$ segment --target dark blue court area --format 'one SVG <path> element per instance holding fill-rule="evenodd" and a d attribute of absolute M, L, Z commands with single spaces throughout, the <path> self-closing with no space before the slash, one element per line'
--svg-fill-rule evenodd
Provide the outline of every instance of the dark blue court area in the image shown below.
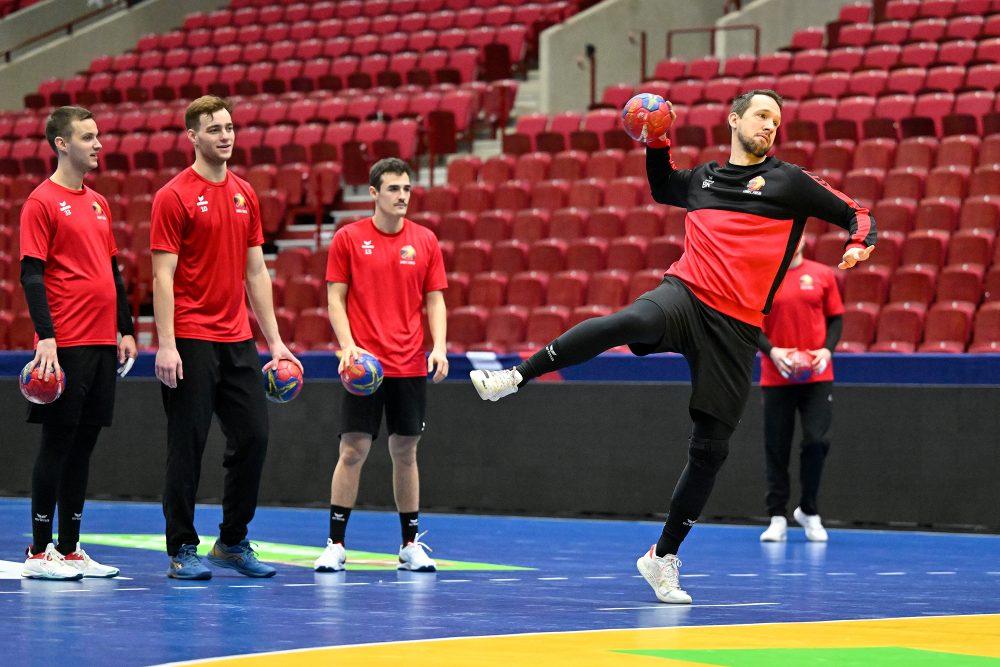
<path fill-rule="evenodd" d="M 398 545 L 398 518 L 394 513 L 358 511 L 353 515 L 348 536 L 349 571 L 336 574 L 315 574 L 309 566 L 325 542 L 327 518 L 324 510 L 261 508 L 250 530 L 264 559 L 279 563 L 275 578 L 257 581 L 217 568 L 211 581 L 181 582 L 166 578 L 167 557 L 157 546 L 164 523 L 158 504 L 91 502 L 86 507 L 84 545 L 95 559 L 122 568 L 117 579 L 62 582 L 23 580 L 19 574 L 29 530 L 29 502 L 24 499 L 0 500 L 0 552 L 0 614 L 4 620 L 3 665 L 145 665 L 223 656 L 327 646 L 526 633 L 988 614 L 1000 613 L 1000 536 L 832 529 L 828 545 L 807 543 L 801 530 L 791 530 L 788 543 L 762 545 L 758 540 L 760 526 L 699 525 L 682 548 L 682 583 L 695 599 L 692 606 L 660 605 L 635 569 L 635 560 L 659 534 L 659 525 L 651 522 L 424 514 L 421 523 L 440 568 L 436 575 L 396 572 L 393 562 Z M 210 548 L 221 513 L 217 506 L 199 506 L 198 517 L 204 548 Z"/>

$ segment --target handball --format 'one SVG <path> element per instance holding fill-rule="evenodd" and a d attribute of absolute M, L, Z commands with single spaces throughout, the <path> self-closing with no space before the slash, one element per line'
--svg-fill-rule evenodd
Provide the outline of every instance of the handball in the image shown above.
<path fill-rule="evenodd" d="M 383 369 L 378 359 L 369 354 L 360 354 L 341 374 L 341 380 L 344 387 L 349 393 L 360 396 L 369 396 L 379 389 L 383 379 Z"/>
<path fill-rule="evenodd" d="M 264 371 L 265 390 L 267 399 L 272 402 L 279 403 L 286 403 L 297 397 L 303 387 L 303 374 L 299 366 L 290 360 L 282 359 L 277 362 L 277 366 Z"/>
<path fill-rule="evenodd" d="M 645 143 L 661 139 L 666 133 L 673 121 L 671 104 L 658 95 L 650 93 L 640 93 L 631 98 L 624 107 L 622 113 L 622 121 L 625 132 L 634 140 Z"/>
<path fill-rule="evenodd" d="M 812 375 L 813 369 L 812 365 L 813 361 L 813 356 L 807 352 L 802 350 L 797 350 L 790 354 L 788 358 L 791 364 L 791 370 L 787 378 L 794 382 L 804 382 L 810 379 Z"/>
<path fill-rule="evenodd" d="M 18 383 L 21 392 L 25 399 L 36 404 L 49 404 L 59 398 L 65 389 L 66 375 L 63 371 L 58 380 L 54 371 L 50 374 L 49 381 L 45 382 L 43 378 L 44 374 L 42 366 L 38 365 L 32 368 L 34 362 L 32 361 L 25 365 L 20 374 Z"/>

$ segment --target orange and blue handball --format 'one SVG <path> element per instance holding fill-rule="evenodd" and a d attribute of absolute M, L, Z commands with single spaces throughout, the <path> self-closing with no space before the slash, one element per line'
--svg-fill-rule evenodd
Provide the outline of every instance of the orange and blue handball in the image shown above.
<path fill-rule="evenodd" d="M 361 353 L 341 374 L 341 381 L 344 387 L 349 393 L 359 396 L 368 396 L 376 392 L 380 386 L 384 377 L 382 365 L 376 357 L 366 353 Z"/>
<path fill-rule="evenodd" d="M 267 399 L 272 402 L 279 403 L 286 403 L 297 397 L 301 391 L 303 384 L 303 374 L 298 365 L 291 361 L 284 359 L 278 361 L 276 366 L 264 371 L 265 390 Z"/>
<path fill-rule="evenodd" d="M 634 140 L 645 143 L 661 139 L 666 133 L 673 121 L 671 104 L 660 96 L 652 93 L 639 93 L 631 98 L 625 105 L 622 112 L 622 121 L 625 132 Z"/>

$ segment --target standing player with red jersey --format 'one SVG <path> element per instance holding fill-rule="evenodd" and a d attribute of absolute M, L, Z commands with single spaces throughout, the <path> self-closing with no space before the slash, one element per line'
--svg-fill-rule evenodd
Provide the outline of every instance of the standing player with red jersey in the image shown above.
<path fill-rule="evenodd" d="M 689 170 L 677 170 L 671 160 L 667 135 L 652 139 L 646 150 L 647 175 L 654 201 L 686 209 L 684 254 L 667 271 L 662 283 L 616 314 L 588 320 L 570 329 L 517 367 L 500 371 L 472 371 L 469 376 L 482 399 L 494 401 L 515 392 L 531 378 L 585 361 L 610 348 L 625 344 L 638 356 L 659 352 L 677 352 L 685 356 L 692 372 L 692 392 L 689 408 L 693 426 L 689 440 L 688 461 L 672 494 L 669 511 L 659 540 L 637 562 L 637 567 L 662 603 L 690 604 L 691 598 L 679 585 L 677 551 L 706 504 L 748 398 L 761 323 L 789 265 L 809 216 L 814 216 L 840 226 L 850 232 L 840 268 L 849 268 L 869 257 L 875 243 L 875 225 L 867 210 L 801 168 L 767 156 L 780 123 L 782 98 L 772 90 L 752 90 L 735 98 L 728 119 L 732 137 L 730 158 L 724 166 L 712 161 Z"/>
<path fill-rule="evenodd" d="M 195 152 L 195 163 L 163 186 L 154 197 L 151 230 L 154 312 L 159 345 L 155 361 L 155 374 L 160 381 L 167 420 L 167 457 L 163 509 L 166 522 L 166 544 L 170 562 L 167 576 L 182 579 L 209 579 L 212 573 L 197 557 L 198 536 L 193 522 L 202 457 L 214 412 L 226 437 L 223 513 L 220 534 L 208 557 L 210 563 L 253 577 L 273 577 L 276 569 L 259 561 L 246 535 L 255 512 L 268 439 L 268 415 L 258 356 L 244 301 L 248 297 L 273 357 L 263 368 L 273 368 L 281 358 L 300 364 L 280 338 L 273 307 L 271 282 L 262 252 L 263 237 L 258 198 L 250 185 L 226 169 L 236 139 L 229 103 L 215 96 L 195 99 L 185 111 L 185 124 Z"/>
<path fill-rule="evenodd" d="M 124 376 L 137 354 L 133 324 L 118 263 L 107 200 L 83 183 L 85 174 L 97 168 L 101 144 L 92 112 L 80 107 L 61 107 L 52 112 L 46 123 L 46 138 L 59 160 L 54 174 L 37 187 L 25 202 L 20 217 L 21 281 L 38 340 L 32 365 L 44 368 L 44 379 L 67 372 L 65 393 L 52 404 L 30 406 L 28 422 L 42 424 L 41 446 L 32 472 L 32 543 L 22 571 L 24 577 L 42 579 L 78 579 L 82 577 L 115 577 L 120 570 L 94 562 L 78 544 L 91 455 L 102 427 L 112 425 L 117 360 Z M 59 545 L 53 546 L 52 515 L 59 504 Z"/>
<path fill-rule="evenodd" d="M 833 353 L 842 333 L 844 307 L 832 269 L 822 264 L 802 258 L 804 242 L 800 242 L 781 287 L 775 296 L 770 313 L 765 317 L 757 344 L 763 353 L 760 382 L 763 396 L 765 449 L 768 490 L 766 501 L 771 523 L 759 538 L 765 542 L 785 541 L 787 536 L 787 505 L 789 498 L 789 462 L 796 412 L 800 413 L 803 436 L 800 454 L 800 502 L 792 514 L 810 541 L 826 542 L 828 537 L 819 516 L 817 498 L 824 462 L 830 446 L 829 433 L 832 421 Z M 813 359 L 808 379 L 796 382 L 791 355 L 797 351 L 807 352 Z"/>
<path fill-rule="evenodd" d="M 342 349 L 339 369 L 342 373 L 358 355 L 368 351 L 381 361 L 385 378 L 378 390 L 370 396 L 344 395 L 341 412 L 340 454 L 331 482 L 331 508 L 328 543 L 324 552 L 314 563 L 315 571 L 332 572 L 345 569 L 344 537 L 351 510 L 357 499 L 361 471 L 385 413 L 388 432 L 388 445 L 393 467 L 393 486 L 402 532 L 398 569 L 425 572 L 436 571 L 436 563 L 426 554 L 419 530 L 419 479 L 416 451 L 425 423 L 427 374 L 433 371 L 435 384 L 447 377 L 446 314 L 443 291 L 447 286 L 442 255 L 435 234 L 404 217 L 409 203 L 412 171 L 405 162 L 394 157 L 377 161 L 370 170 L 370 192 L 375 208 L 373 216 L 343 227 L 335 235 L 329 251 L 327 273 L 329 312 L 333 328 Z M 427 359 L 424 355 L 421 310 L 425 303 L 433 347 Z"/>

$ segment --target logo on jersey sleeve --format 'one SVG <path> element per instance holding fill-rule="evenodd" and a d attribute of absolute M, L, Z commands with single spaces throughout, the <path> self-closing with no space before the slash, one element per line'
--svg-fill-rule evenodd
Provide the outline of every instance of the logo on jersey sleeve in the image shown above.
<path fill-rule="evenodd" d="M 799 279 L 799 286 L 801 290 L 811 290 L 815 289 L 815 280 L 811 275 L 807 274 L 803 274 Z"/>
<path fill-rule="evenodd" d="M 242 193 L 238 193 L 233 197 L 233 201 L 235 206 L 235 212 L 239 214 L 248 214 L 247 201 L 245 197 Z"/>
<path fill-rule="evenodd" d="M 400 264 L 415 265 L 416 251 L 414 247 L 410 245 L 406 245 L 399 249 L 400 260 Z"/>
<path fill-rule="evenodd" d="M 64 216 L 68 217 L 72 215 L 71 205 L 66 202 L 67 201 L 63 201 L 58 204 L 60 210 L 64 215 Z"/>
<path fill-rule="evenodd" d="M 195 204 L 203 214 L 208 212 L 208 203 L 204 195 L 199 195 L 196 203 Z"/>
<path fill-rule="evenodd" d="M 100 204 L 96 202 L 92 202 L 92 207 L 98 220 L 107 220 L 107 217 Z"/>
<path fill-rule="evenodd" d="M 746 189 L 742 192 L 748 194 L 761 195 L 761 190 L 765 184 L 765 179 L 761 176 L 756 176 L 747 183 Z"/>
<path fill-rule="evenodd" d="M 361 248 L 364 255 L 372 255 L 374 251 L 374 246 L 372 241 L 367 240 L 362 242 Z"/>

